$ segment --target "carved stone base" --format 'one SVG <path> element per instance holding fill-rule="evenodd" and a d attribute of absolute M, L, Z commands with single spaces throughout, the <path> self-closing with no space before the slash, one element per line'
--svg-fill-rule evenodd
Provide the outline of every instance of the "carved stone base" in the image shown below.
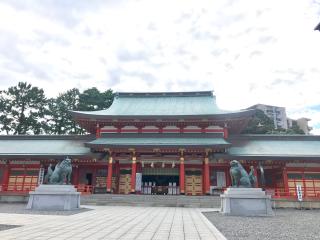
<path fill-rule="evenodd" d="M 226 215 L 241 216 L 275 216 L 271 207 L 271 196 L 266 195 L 264 191 L 260 188 L 229 188 L 223 193 L 225 194 L 220 195 L 221 199 L 221 210 L 220 212 Z"/>
<path fill-rule="evenodd" d="M 27 209 L 44 210 L 71 210 L 76 209 L 80 207 L 80 193 L 76 191 L 73 185 L 41 185 L 32 192 L 29 192 L 29 199 Z"/>

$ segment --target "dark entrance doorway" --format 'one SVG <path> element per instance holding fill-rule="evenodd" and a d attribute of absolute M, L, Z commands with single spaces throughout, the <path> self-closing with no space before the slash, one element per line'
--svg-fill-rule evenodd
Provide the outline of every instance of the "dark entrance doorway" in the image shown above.
<path fill-rule="evenodd" d="M 91 186 L 92 184 L 92 173 L 86 173 L 86 184 Z"/>
<path fill-rule="evenodd" d="M 154 167 L 154 168 L 150 167 L 152 168 L 143 168 L 142 171 L 142 192 L 143 194 L 166 195 L 174 195 L 179 194 L 179 169 L 177 168 Z"/>
<path fill-rule="evenodd" d="M 145 182 L 151 182 L 155 184 L 157 186 L 169 186 L 169 183 L 178 183 L 175 185 L 179 185 L 179 176 L 175 176 L 159 175 L 145 175 L 143 176 L 142 177 L 142 181 Z"/>
<path fill-rule="evenodd" d="M 142 176 L 142 192 L 143 194 L 162 195 L 174 195 L 179 194 L 179 176 L 158 175 L 145 175 L 147 176 Z"/>

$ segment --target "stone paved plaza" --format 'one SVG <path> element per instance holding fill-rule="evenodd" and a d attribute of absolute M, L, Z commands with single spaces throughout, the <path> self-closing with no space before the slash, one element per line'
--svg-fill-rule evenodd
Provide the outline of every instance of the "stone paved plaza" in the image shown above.
<path fill-rule="evenodd" d="M 44 215 L 0 213 L 0 224 L 24 225 L 20 227 L 2 231 L 0 231 L 0 240 L 11 239 L 31 240 L 42 239 L 53 239 L 57 240 L 64 239 L 136 239 L 142 240 L 147 239 L 170 239 L 174 240 L 185 239 L 195 240 L 200 239 L 206 239 L 210 240 L 219 239 L 225 239 L 223 235 L 203 216 L 202 211 L 211 211 L 214 209 L 182 208 L 150 207 L 101 206 L 89 206 L 94 210 L 68 216 Z"/>

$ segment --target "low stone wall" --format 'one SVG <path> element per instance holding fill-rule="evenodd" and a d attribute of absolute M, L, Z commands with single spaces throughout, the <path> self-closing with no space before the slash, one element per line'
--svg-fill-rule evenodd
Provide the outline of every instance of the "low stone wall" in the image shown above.
<path fill-rule="evenodd" d="M 320 209 L 320 201 L 312 200 L 307 200 L 299 202 L 300 201 L 289 199 L 272 199 L 271 202 L 273 208 L 286 208 L 305 209 Z"/>
<path fill-rule="evenodd" d="M 7 195 L 0 195 L 0 203 L 27 203 L 28 201 L 29 196 L 27 195 L 9 195 L 5 194 Z"/>
<path fill-rule="evenodd" d="M 312 200 L 314 201 L 302 201 L 301 203 L 295 200 L 289 199 L 271 199 L 271 202 L 272 208 L 288 208 L 301 209 L 299 208 L 308 209 L 320 209 L 320 200 L 318 201 Z M 27 203 L 28 201 L 29 196 L 27 195 L 10 195 L 6 194 L 4 195 L 0 194 L 0 203 Z M 96 195 L 97 195 L 104 198 L 110 198 L 110 195 L 100 194 L 93 194 L 95 195 L 83 196 L 82 195 L 83 201 L 82 205 L 83 204 L 93 204 L 92 198 L 98 202 L 99 202 L 99 196 L 98 199 L 94 199 Z M 121 196 L 125 198 L 132 195 L 114 195 L 117 196 Z M 214 207 L 219 207 L 217 202 Z M 93 205 L 101 205 L 97 203 Z M 108 205 L 106 204 L 100 204 L 103 205 Z M 189 196 L 185 196 L 183 197 L 187 197 Z M 209 206 L 212 207 L 214 206 Z"/>

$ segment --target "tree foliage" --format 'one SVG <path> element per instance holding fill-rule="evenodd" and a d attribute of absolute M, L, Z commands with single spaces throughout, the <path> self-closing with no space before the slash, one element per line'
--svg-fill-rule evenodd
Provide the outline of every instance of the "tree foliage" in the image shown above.
<path fill-rule="evenodd" d="M 109 108 L 113 101 L 114 95 L 111 89 L 108 90 L 104 92 L 100 92 L 97 88 L 93 87 L 84 91 L 84 92 L 79 95 L 79 104 L 78 109 L 82 111 L 89 111 L 100 110 Z"/>
<path fill-rule="evenodd" d="M 44 132 L 46 121 L 44 117 L 46 113 L 47 98 L 45 96 L 43 90 L 36 87 L 32 87 L 31 84 L 24 82 L 19 82 L 17 86 L 10 87 L 7 91 L 2 91 L 0 99 L 2 113 L 0 117 L 1 119 L 1 129 L 8 133 L 19 134 L 40 134 Z"/>
<path fill-rule="evenodd" d="M 74 88 L 62 94 L 60 94 L 57 98 L 53 98 L 49 100 L 49 104 L 48 105 L 50 113 L 47 132 L 51 134 L 83 134 L 86 132 L 73 120 L 69 111 L 74 110 L 78 110 L 79 101 L 79 97 L 80 93 L 78 89 Z"/>
<path fill-rule="evenodd" d="M 72 118 L 70 111 L 89 111 L 107 109 L 112 103 L 114 95 L 111 89 L 101 92 L 96 88 L 91 88 L 86 90 L 81 93 L 78 89 L 74 88 L 69 90 L 55 98 L 46 99 L 46 98 L 43 90 L 24 82 L 19 82 L 17 86 L 11 87 L 7 90 L 0 91 L 0 132 L 4 132 L 8 134 L 82 134 L 86 133 Z"/>
<path fill-rule="evenodd" d="M 249 122 L 246 128 L 244 129 L 242 133 L 249 134 L 304 134 L 304 133 L 299 127 L 296 123 L 294 123 L 292 128 L 287 129 L 279 128 L 275 128 L 274 123 L 262 110 L 256 109 L 255 115 L 254 116 Z"/>

